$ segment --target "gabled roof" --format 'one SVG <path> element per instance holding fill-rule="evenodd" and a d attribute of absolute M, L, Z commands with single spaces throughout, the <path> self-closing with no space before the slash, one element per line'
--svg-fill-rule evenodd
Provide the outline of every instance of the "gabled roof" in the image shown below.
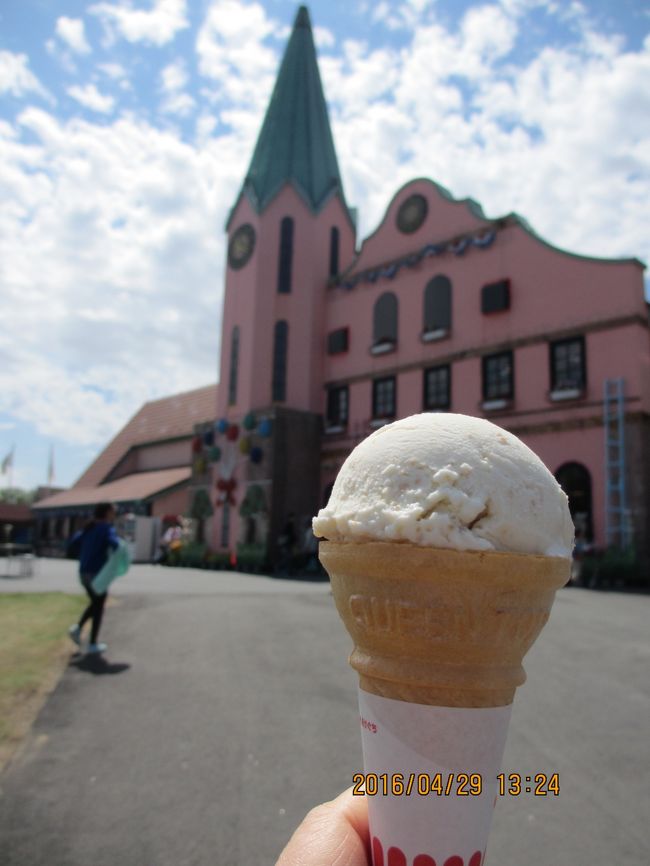
<path fill-rule="evenodd" d="M 90 487 L 76 486 L 33 504 L 34 511 L 53 509 L 68 506 L 94 505 L 101 502 L 109 502 L 116 503 L 141 501 L 188 481 L 192 471 L 190 466 L 144 472 L 134 473 L 103 485 Z"/>
<path fill-rule="evenodd" d="M 308 10 L 302 5 L 298 11 L 291 36 L 282 61 L 271 99 L 242 190 L 258 213 L 262 212 L 285 184 L 292 184 L 313 212 L 317 213 L 331 196 L 338 193 L 344 205 L 343 189 L 324 95 L 320 77 Z"/>
<path fill-rule="evenodd" d="M 86 488 L 94 487 L 102 483 L 116 465 L 125 455 L 129 449 L 137 445 L 191 436 L 195 425 L 213 420 L 216 416 L 217 394 L 217 384 L 207 386 L 146 403 L 120 431 L 76 482 L 72 489 L 81 487 Z"/>

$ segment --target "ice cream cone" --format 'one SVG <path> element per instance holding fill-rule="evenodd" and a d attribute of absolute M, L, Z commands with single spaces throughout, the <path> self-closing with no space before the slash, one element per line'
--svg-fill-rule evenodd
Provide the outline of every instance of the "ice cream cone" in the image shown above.
<path fill-rule="evenodd" d="M 570 560 L 565 558 L 489 551 L 482 552 L 422 547 L 406 542 L 321 542 L 320 559 L 328 571 L 337 608 L 355 644 L 349 661 L 359 674 L 359 697 L 365 777 L 382 796 L 369 796 L 368 804 L 374 866 L 383 866 L 385 851 L 389 862 L 405 864 L 433 863 L 476 866 L 483 862 L 497 790 L 496 786 L 515 689 L 526 680 L 521 661 L 548 619 L 555 593 L 569 578 Z M 467 780 L 473 780 L 478 796 L 467 796 Z"/>
<path fill-rule="evenodd" d="M 505 706 L 512 703 L 516 687 L 526 680 L 521 661 L 547 621 L 556 591 L 570 578 L 570 560 L 564 558 L 488 551 L 463 551 L 427 548 L 407 543 L 374 542 L 349 543 L 321 542 L 319 556 L 330 576 L 336 607 L 355 644 L 349 663 L 359 672 L 361 690 L 388 698 L 420 704 L 468 708 Z"/>

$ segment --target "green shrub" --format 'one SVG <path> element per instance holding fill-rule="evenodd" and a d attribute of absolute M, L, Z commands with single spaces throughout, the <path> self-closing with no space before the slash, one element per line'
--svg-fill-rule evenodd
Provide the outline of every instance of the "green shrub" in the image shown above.
<path fill-rule="evenodd" d="M 237 566 L 239 570 L 258 572 L 263 570 L 266 564 L 267 557 L 265 544 L 260 543 L 254 544 L 238 544 L 237 549 Z"/>
<path fill-rule="evenodd" d="M 642 577 L 640 564 L 635 551 L 631 549 L 624 551 L 618 548 L 612 547 L 607 549 L 604 553 L 585 556 L 582 562 L 581 573 L 581 582 L 591 586 L 603 583 L 617 582 L 632 583 L 638 582 Z"/>

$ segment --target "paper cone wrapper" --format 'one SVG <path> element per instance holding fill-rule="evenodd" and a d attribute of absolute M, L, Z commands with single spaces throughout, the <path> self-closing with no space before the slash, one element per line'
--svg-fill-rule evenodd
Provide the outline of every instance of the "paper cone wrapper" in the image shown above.
<path fill-rule="evenodd" d="M 479 866 L 483 861 L 492 813 L 497 798 L 497 780 L 515 688 L 526 680 L 521 661 L 548 619 L 556 590 L 569 580 L 571 560 L 531 555 L 422 548 L 408 543 L 369 542 L 356 544 L 321 542 L 319 556 L 329 574 L 336 606 L 355 644 L 349 661 L 361 677 L 359 694 L 365 780 L 360 790 L 367 789 L 374 866 Z"/>

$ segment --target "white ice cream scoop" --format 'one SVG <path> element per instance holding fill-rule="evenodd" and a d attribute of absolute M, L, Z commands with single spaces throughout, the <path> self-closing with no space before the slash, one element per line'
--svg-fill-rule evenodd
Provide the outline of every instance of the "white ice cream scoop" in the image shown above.
<path fill-rule="evenodd" d="M 537 455 L 511 433 L 484 419 L 452 413 L 423 413 L 403 419 L 378 429 L 358 445 L 347 458 L 337 476 L 329 502 L 313 520 L 314 535 L 334 541 L 408 541 L 418 545 L 461 550 L 494 550 L 570 558 L 575 535 L 567 498 L 554 477 Z"/>

